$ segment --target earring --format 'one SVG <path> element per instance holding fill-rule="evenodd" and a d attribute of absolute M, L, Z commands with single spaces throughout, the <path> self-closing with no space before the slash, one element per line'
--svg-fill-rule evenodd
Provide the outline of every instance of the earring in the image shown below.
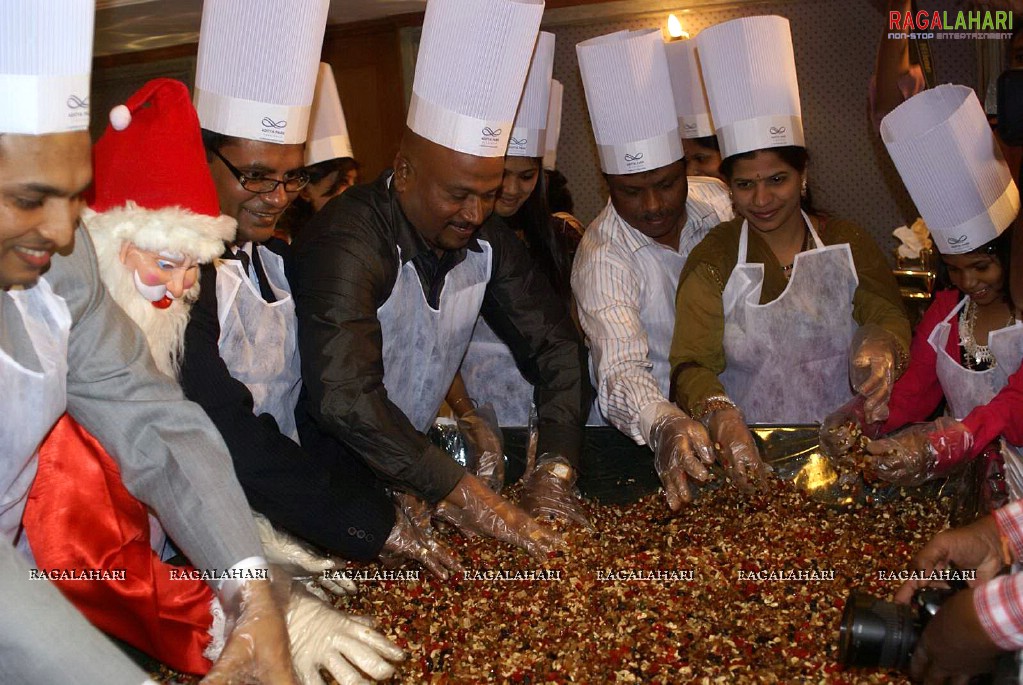
<path fill-rule="evenodd" d="M 808 193 L 807 182 L 805 176 L 802 180 L 801 189 L 801 196 L 806 199 Z"/>

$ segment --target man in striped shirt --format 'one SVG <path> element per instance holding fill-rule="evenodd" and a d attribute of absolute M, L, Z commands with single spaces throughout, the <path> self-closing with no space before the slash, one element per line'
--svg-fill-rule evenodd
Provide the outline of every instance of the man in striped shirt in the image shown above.
<path fill-rule="evenodd" d="M 676 284 L 688 254 L 710 229 L 727 218 L 727 194 L 717 181 L 688 179 L 666 60 L 660 39 L 649 33 L 601 37 L 577 46 L 585 91 L 604 174 L 610 190 L 610 202 L 585 232 L 574 262 L 572 280 L 580 321 L 587 338 L 600 415 L 639 445 L 649 444 L 655 455 L 654 464 L 673 511 L 691 499 L 687 478 L 706 479 L 714 454 L 704 428 L 667 399 L 670 371 L 668 356 L 674 328 Z M 644 107 L 622 105 L 643 101 Z M 695 199 L 697 193 L 713 202 Z"/>

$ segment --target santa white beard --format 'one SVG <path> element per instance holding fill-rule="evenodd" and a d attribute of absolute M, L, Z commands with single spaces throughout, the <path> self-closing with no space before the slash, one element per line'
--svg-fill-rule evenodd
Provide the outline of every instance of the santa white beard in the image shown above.
<path fill-rule="evenodd" d="M 174 299 L 166 309 L 158 309 L 135 288 L 133 272 L 120 261 L 121 240 L 108 240 L 105 236 L 93 234 L 101 278 L 114 300 L 142 330 L 148 343 L 150 351 L 159 370 L 177 380 L 184 346 L 184 335 L 192 305 L 198 298 L 200 285 L 198 279 L 191 289 L 185 292 L 182 298 Z"/>

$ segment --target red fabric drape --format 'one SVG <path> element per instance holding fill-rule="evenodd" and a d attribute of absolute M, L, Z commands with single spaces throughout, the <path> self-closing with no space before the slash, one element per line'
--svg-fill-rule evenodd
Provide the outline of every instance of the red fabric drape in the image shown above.
<path fill-rule="evenodd" d="M 118 466 L 93 437 L 65 413 L 40 448 L 38 473 L 27 500 L 23 523 L 38 569 L 79 571 L 125 569 L 125 580 L 53 580 L 62 593 L 97 627 L 182 672 L 205 674 L 212 664 L 201 655 L 210 640 L 212 590 L 201 580 L 172 579 L 171 572 L 192 569 L 165 565 L 151 548 L 147 510 L 123 485 Z"/>

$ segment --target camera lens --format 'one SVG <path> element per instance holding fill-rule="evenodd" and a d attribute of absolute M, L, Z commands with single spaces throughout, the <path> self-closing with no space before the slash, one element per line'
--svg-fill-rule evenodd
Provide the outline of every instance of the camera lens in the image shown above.
<path fill-rule="evenodd" d="M 917 641 L 919 629 L 913 607 L 884 601 L 860 592 L 852 592 L 847 600 L 840 629 L 839 662 L 846 667 L 892 668 L 902 670 L 908 669 L 911 655 Z"/>

